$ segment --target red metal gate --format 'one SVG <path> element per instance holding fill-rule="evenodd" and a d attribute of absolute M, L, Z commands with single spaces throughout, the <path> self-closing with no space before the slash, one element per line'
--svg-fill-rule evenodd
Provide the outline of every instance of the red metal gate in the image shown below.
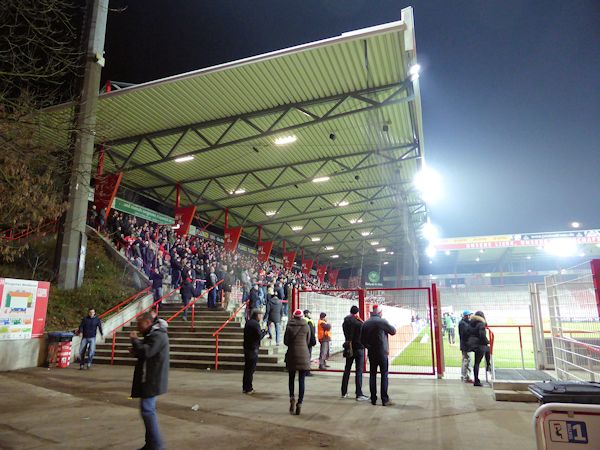
<path fill-rule="evenodd" d="M 299 309 L 311 311 L 311 317 L 316 326 L 321 312 L 325 312 L 327 321 L 332 325 L 332 337 L 330 345 L 330 356 L 326 363 L 330 366 L 325 371 L 340 372 L 344 370 L 345 360 L 342 355 L 344 339 L 342 327 L 343 320 L 350 312 L 350 308 L 354 305 L 358 307 L 361 318 L 368 320 L 374 304 L 381 305 L 383 317 L 396 328 L 396 335 L 389 337 L 390 352 L 389 357 L 389 374 L 436 375 L 435 332 L 431 325 L 434 314 L 434 307 L 431 288 L 392 288 L 341 290 L 304 290 L 299 292 L 295 302 Z M 318 342 L 312 353 L 312 365 L 317 371 L 320 347 Z M 368 370 L 368 362 L 365 360 L 365 369 Z"/>

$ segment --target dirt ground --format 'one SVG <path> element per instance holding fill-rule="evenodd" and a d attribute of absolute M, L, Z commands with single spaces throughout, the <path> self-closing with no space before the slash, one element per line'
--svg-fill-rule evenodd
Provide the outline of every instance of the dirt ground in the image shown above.
<path fill-rule="evenodd" d="M 287 377 L 285 373 L 257 373 L 255 379 L 256 395 L 248 396 L 241 394 L 241 372 L 170 370 L 170 392 L 158 399 L 159 422 L 169 449 L 302 449 L 325 448 L 350 450 L 357 449 L 450 449 L 475 448 L 519 450 L 535 448 L 530 424 L 535 405 L 494 402 L 490 389 L 479 389 L 454 381 L 396 378 L 390 379 L 390 395 L 395 402 L 392 407 L 373 406 L 368 402 L 357 402 L 353 399 L 340 399 L 340 374 L 319 374 L 307 379 L 307 391 L 302 416 L 290 416 L 288 412 Z M 133 367 L 96 366 L 91 371 L 79 371 L 74 368 L 50 370 L 40 368 L 1 373 L 0 449 L 136 449 L 143 446 L 144 429 L 138 410 L 138 400 L 128 398 Z M 364 390 L 368 393 L 368 375 L 364 381 Z M 355 388 L 351 378 L 350 393 Z M 197 404 L 198 411 L 191 410 Z"/>

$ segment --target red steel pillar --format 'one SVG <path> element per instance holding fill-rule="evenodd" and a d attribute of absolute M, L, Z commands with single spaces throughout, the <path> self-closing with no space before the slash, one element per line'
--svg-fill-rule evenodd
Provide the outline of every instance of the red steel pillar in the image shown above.
<path fill-rule="evenodd" d="M 436 283 L 432 283 L 431 291 L 432 299 L 432 325 L 434 330 L 435 350 L 435 361 L 437 377 L 439 379 L 443 378 L 444 370 L 443 343 L 441 319 L 441 307 Z"/>
<path fill-rule="evenodd" d="M 595 259 L 591 261 L 592 276 L 595 294 L 598 317 L 600 320 L 600 259 Z"/>

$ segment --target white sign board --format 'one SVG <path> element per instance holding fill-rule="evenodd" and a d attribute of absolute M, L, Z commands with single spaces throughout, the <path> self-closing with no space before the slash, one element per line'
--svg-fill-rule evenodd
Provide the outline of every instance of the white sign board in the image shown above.
<path fill-rule="evenodd" d="M 551 450 L 571 450 L 600 449 L 600 405 L 574 404 L 564 403 L 549 403 L 539 407 L 534 416 L 534 424 L 538 449 Z"/>

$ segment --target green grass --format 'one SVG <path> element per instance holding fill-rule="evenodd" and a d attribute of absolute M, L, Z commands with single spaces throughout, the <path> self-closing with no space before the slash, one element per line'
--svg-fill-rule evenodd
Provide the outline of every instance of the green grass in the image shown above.
<path fill-rule="evenodd" d="M 521 368 L 522 364 L 518 331 L 515 327 L 506 329 L 498 329 L 494 330 L 495 337 L 494 350 L 494 362 L 496 368 Z M 413 341 L 405 350 L 392 361 L 392 365 L 415 366 L 432 366 L 430 343 L 419 343 L 424 335 L 430 335 L 429 327 L 426 327 Z M 447 367 L 460 367 L 462 358 L 457 336 L 456 344 L 452 345 L 448 343 L 447 334 L 444 339 L 444 359 Z M 534 368 L 534 359 L 532 337 L 530 328 L 522 329 L 523 351 L 523 357 L 526 368 Z"/>
<path fill-rule="evenodd" d="M 86 313 L 88 307 L 93 306 L 99 315 L 126 298 L 138 291 L 129 280 L 123 277 L 123 269 L 112 261 L 103 245 L 94 238 L 90 238 L 88 242 L 84 282 L 81 288 L 73 290 L 60 290 L 53 281 L 51 287 L 47 315 L 46 331 L 70 330 L 77 327 L 81 319 Z M 21 258 L 9 264 L 0 264 L 0 277 L 32 279 L 43 281 L 51 280 L 53 276 L 53 259 L 56 242 L 55 236 L 31 243 L 31 249 Z M 39 255 L 45 261 L 34 273 L 27 260 L 31 261 L 33 255 Z"/>

